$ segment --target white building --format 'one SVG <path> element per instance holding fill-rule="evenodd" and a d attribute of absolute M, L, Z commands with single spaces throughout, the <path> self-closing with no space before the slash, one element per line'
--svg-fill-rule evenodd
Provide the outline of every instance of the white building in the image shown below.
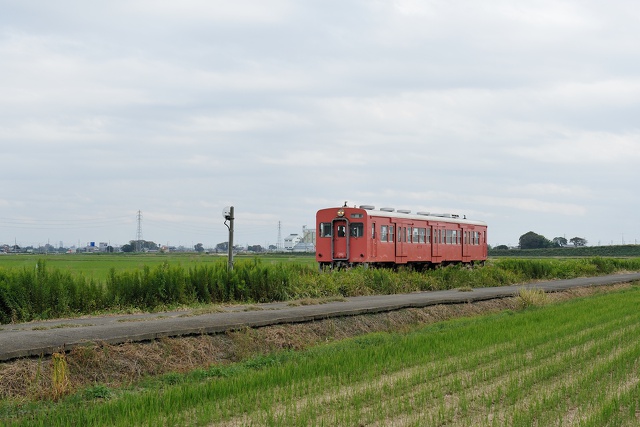
<path fill-rule="evenodd" d="M 301 236 L 297 234 L 290 234 L 289 236 L 284 239 L 284 250 L 289 251 L 293 251 L 294 247 L 299 243 L 302 241 L 302 236 Z"/>

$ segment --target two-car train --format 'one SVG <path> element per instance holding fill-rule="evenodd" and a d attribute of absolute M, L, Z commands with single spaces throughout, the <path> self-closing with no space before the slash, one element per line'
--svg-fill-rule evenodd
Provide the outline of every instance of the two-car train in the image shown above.
<path fill-rule="evenodd" d="M 418 270 L 428 267 L 458 263 L 471 264 L 485 261 L 487 257 L 487 223 L 480 221 L 468 220 L 457 215 L 420 212 L 412 215 L 410 211 L 385 208 L 377 210 L 372 206 L 348 207 L 344 206 L 318 210 L 316 217 L 317 236 L 316 243 L 316 259 L 321 268 L 337 268 L 362 265 L 395 267 L 401 265 L 410 266 Z"/>

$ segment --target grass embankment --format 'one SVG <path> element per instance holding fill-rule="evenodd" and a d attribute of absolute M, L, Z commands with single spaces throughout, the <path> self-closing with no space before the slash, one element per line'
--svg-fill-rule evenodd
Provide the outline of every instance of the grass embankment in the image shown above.
<path fill-rule="evenodd" d="M 232 272 L 228 272 L 226 262 L 198 263 L 186 266 L 164 262 L 153 267 L 145 265 L 138 269 L 121 271 L 111 268 L 106 279 L 102 281 L 48 266 L 45 261 L 37 261 L 31 267 L 13 268 L 0 268 L 0 323 L 20 322 L 41 319 L 76 316 L 108 311 L 155 311 L 187 305 L 228 303 L 256 303 L 309 298 L 341 297 L 377 294 L 388 294 L 441 289 L 498 286 L 544 279 L 567 278 L 607 274 L 622 270 L 640 271 L 640 259 L 590 258 L 586 259 L 497 259 L 482 268 L 470 269 L 452 266 L 422 273 L 404 269 L 398 271 L 357 268 L 351 270 L 320 273 L 315 266 L 293 263 L 265 263 L 258 259 L 238 261 Z"/>
<path fill-rule="evenodd" d="M 513 426 L 552 425 L 574 426 L 637 425 L 640 421 L 640 325 L 640 288 L 636 285 L 621 291 L 530 309 L 441 322 L 400 333 L 379 333 L 319 346 L 300 352 L 284 352 L 250 359 L 241 363 L 198 370 L 185 374 L 170 374 L 122 389 L 114 389 L 98 384 L 51 404 L 24 405 L 4 404 L 1 411 L 7 425 L 63 426 L 72 425 L 226 425 L 308 426 L 313 425 L 392 425 Z"/>

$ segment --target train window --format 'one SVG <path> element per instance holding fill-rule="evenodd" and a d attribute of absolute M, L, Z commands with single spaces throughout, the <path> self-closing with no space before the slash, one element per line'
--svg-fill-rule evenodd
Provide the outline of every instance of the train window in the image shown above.
<path fill-rule="evenodd" d="M 419 228 L 413 228 L 412 237 L 413 244 L 414 243 L 419 243 Z"/>
<path fill-rule="evenodd" d="M 389 226 L 389 233 L 388 237 L 389 237 L 388 241 L 391 242 L 395 241 L 394 240 L 394 228 L 393 226 Z"/>
<path fill-rule="evenodd" d="M 426 243 L 430 244 L 431 242 L 431 228 L 427 228 L 429 229 L 426 229 Z"/>
<path fill-rule="evenodd" d="M 332 224 L 330 223 L 321 223 L 320 226 L 320 237 L 331 237 L 332 235 Z"/>
<path fill-rule="evenodd" d="M 363 237 L 364 233 L 364 224 L 359 222 L 357 223 L 352 223 L 350 226 L 350 236 L 353 237 Z"/>
<path fill-rule="evenodd" d="M 458 234 L 457 230 L 453 230 L 452 233 L 452 243 L 456 245 L 459 244 L 458 239 Z"/>
<path fill-rule="evenodd" d="M 418 231 L 418 243 L 425 243 L 426 228 L 419 228 Z M 415 237 L 415 231 L 414 233 L 414 239 Z"/>
<path fill-rule="evenodd" d="M 376 227 L 375 223 L 372 223 L 371 230 L 371 238 L 374 239 L 376 238 L 376 234 L 375 229 L 376 231 Z"/>
<path fill-rule="evenodd" d="M 345 237 L 346 235 L 346 226 L 344 225 L 338 225 L 337 229 L 337 233 L 338 237 Z"/>
<path fill-rule="evenodd" d="M 351 218 L 363 218 L 363 214 L 361 213 L 352 213 L 351 216 Z"/>
<path fill-rule="evenodd" d="M 383 243 L 384 242 L 388 241 L 388 226 L 384 225 L 382 225 L 381 228 L 381 234 L 380 239 Z"/>

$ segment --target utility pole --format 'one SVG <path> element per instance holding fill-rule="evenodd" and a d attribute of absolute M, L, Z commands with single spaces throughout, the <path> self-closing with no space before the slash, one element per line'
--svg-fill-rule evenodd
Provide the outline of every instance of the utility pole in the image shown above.
<path fill-rule="evenodd" d="M 234 223 L 234 206 L 225 207 L 223 211 L 223 216 L 225 219 L 225 225 L 229 229 L 228 250 L 228 270 L 230 273 L 233 269 L 233 245 Z"/>

